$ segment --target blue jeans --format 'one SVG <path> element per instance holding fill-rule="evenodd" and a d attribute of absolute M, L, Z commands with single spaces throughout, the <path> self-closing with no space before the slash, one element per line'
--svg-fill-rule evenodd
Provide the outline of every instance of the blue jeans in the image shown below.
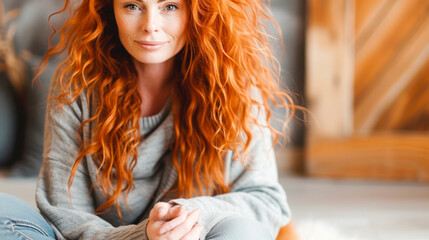
<path fill-rule="evenodd" d="M 53 230 L 47 222 L 37 210 L 22 200 L 13 196 L 4 193 L 0 193 L 0 239 L 5 240 L 52 240 L 56 239 Z M 211 230 L 207 236 L 206 240 L 239 240 L 243 239 L 250 240 L 273 240 L 267 228 L 256 221 L 238 217 L 231 217 L 220 222 Z"/>
<path fill-rule="evenodd" d="M 0 193 L 0 238 L 3 240 L 52 240 L 56 238 L 53 230 L 47 222 L 37 210 L 22 200 L 13 196 L 4 193 Z"/>

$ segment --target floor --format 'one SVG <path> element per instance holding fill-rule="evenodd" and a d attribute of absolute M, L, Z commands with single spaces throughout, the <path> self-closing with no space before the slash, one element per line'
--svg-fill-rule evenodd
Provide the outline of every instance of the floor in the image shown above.
<path fill-rule="evenodd" d="M 280 181 L 287 191 L 288 197 L 297 226 L 310 223 L 321 223 L 336 229 L 349 239 L 382 240 L 429 240 L 429 184 L 398 182 L 365 181 L 316 179 L 293 177 L 281 177 Z"/>
<path fill-rule="evenodd" d="M 295 223 L 301 235 L 307 235 L 302 239 L 309 240 L 387 240 L 429 240 L 429 184 L 362 181 L 331 180 L 281 176 L 280 181 L 286 190 L 293 213 Z M 12 180 L 0 178 L 0 192 L 11 193 L 25 200 L 34 206 L 34 196 L 35 180 Z M 326 236 L 320 233 L 321 227 Z"/>

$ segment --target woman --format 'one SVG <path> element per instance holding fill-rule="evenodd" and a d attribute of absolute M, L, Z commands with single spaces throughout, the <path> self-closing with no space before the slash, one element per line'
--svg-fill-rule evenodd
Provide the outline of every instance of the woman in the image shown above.
<path fill-rule="evenodd" d="M 37 186 L 36 201 L 43 218 L 34 211 L 13 201 L 10 196 L 2 196 L 2 205 L 5 209 L 20 208 L 22 212 L 14 214 L 15 219 L 24 219 L 31 211 L 36 217 L 24 225 L 9 219 L 10 228 L 0 233 L 12 239 L 26 237 L 33 239 L 272 239 L 291 217 L 285 194 L 278 182 L 271 134 L 277 132 L 267 124 L 270 115 L 269 102 L 286 107 L 289 97 L 278 89 L 277 75 L 271 70 L 275 67 L 262 21 L 269 19 L 262 1 L 248 0 L 83 0 L 63 29 L 61 42 L 47 53 L 44 63 L 52 56 L 67 50 L 67 58 L 59 68 L 51 85 L 46 127 L 44 161 Z M 65 7 L 71 7 L 68 0 Z"/>

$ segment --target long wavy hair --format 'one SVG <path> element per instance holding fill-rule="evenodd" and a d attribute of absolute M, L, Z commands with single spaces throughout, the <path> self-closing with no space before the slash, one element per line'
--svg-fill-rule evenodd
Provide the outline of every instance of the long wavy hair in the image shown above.
<path fill-rule="evenodd" d="M 173 154 L 173 163 L 178 172 L 177 189 L 174 189 L 178 196 L 187 198 L 212 193 L 219 194 L 230 192 L 229 182 L 225 182 L 223 157 L 227 150 L 235 151 L 235 159 L 247 164 L 245 154 L 252 139 L 252 126 L 259 123 L 252 111 L 255 107 L 264 110 L 267 124 L 271 116 L 270 104 L 288 108 L 290 113 L 288 120 L 292 117 L 295 108 L 289 95 L 281 89 L 279 82 L 280 66 L 271 51 L 269 42 L 272 37 L 268 33 L 266 23 L 271 22 L 280 29 L 270 15 L 264 0 L 185 0 L 189 11 L 187 41 L 184 47 L 176 57 L 176 71 L 180 77 L 175 83 L 172 110 L 174 118 L 174 137 L 171 147 Z M 113 0 L 82 0 L 69 19 L 61 29 L 61 40 L 56 46 L 51 47 L 40 66 L 42 71 L 51 56 L 67 51 L 66 60 L 58 67 L 55 81 L 59 81 L 63 93 L 50 101 L 58 101 L 58 105 L 70 104 L 78 98 L 80 94 L 86 94 L 89 100 L 96 98 L 99 104 L 95 114 L 80 125 L 79 132 L 87 124 L 93 122 L 95 126 L 95 133 L 91 139 L 81 143 L 81 150 L 73 165 L 68 184 L 70 189 L 78 167 L 86 155 L 92 155 L 98 167 L 97 180 L 108 201 L 97 209 L 96 213 L 107 210 L 114 205 L 121 217 L 118 199 L 121 194 L 129 194 L 133 187 L 133 169 L 137 163 L 137 148 L 141 139 L 139 128 L 140 108 L 142 99 L 137 90 L 137 75 L 130 56 L 120 43 L 113 11 Z M 70 7 L 70 1 L 66 0 L 64 8 L 57 13 L 65 12 Z M 276 138 L 279 132 L 268 124 L 269 128 Z M 251 89 L 258 89 L 258 98 L 251 95 Z"/>

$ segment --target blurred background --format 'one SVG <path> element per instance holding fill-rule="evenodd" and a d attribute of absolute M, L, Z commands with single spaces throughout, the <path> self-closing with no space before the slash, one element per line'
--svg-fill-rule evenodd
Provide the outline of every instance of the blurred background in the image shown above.
<path fill-rule="evenodd" d="M 275 52 L 282 65 L 282 82 L 293 94 L 296 104 L 305 107 L 307 111 L 297 113 L 286 133 L 290 137 L 287 143 L 277 148 L 277 153 L 280 181 L 286 190 L 298 231 L 303 239 L 398 239 L 429 240 L 429 83 L 429 0 L 271 0 L 271 9 L 282 30 L 284 49 L 274 43 Z M 34 204 L 35 178 L 25 180 L 21 177 L 36 177 L 42 161 L 44 113 L 49 82 L 58 60 L 51 61 L 46 72 L 41 76 L 39 86 L 31 82 L 36 67 L 48 49 L 47 41 L 51 31 L 47 22 L 49 14 L 61 8 L 64 2 L 60 0 L 0 0 L 0 163 L 3 176 L 16 177 L 0 179 L 0 191 L 10 192 L 23 198 Z M 52 19 L 55 26 L 60 26 L 64 19 L 60 16 Z M 278 116 L 283 116 L 284 112 L 276 109 Z"/>
<path fill-rule="evenodd" d="M 37 83 L 32 82 L 36 68 L 48 49 L 48 41 L 51 30 L 47 20 L 50 14 L 60 9 L 63 5 L 63 1 L 55 0 L 0 0 L 0 122 L 0 165 L 11 170 L 8 174 L 12 176 L 31 177 L 37 176 L 42 161 L 43 141 L 43 136 L 45 108 L 51 76 L 58 62 L 56 58 L 51 61 Z M 51 21 L 57 28 L 64 20 L 54 16 Z M 56 37 L 52 40 L 55 44 Z"/>

